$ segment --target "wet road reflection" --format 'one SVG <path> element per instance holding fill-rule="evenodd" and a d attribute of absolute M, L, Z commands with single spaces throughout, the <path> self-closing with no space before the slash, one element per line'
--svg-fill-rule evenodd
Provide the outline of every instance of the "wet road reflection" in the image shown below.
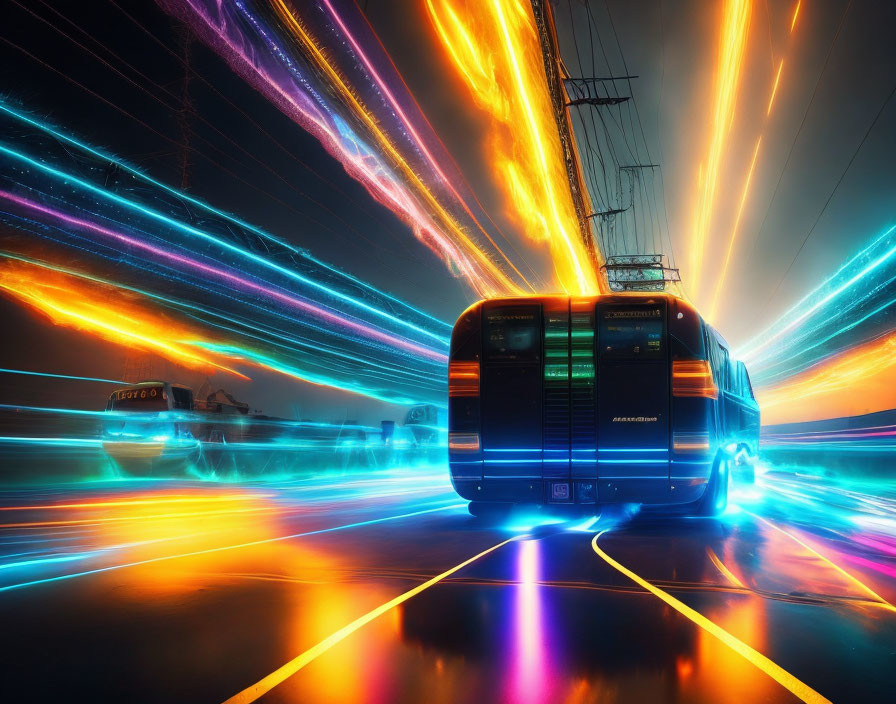
<path fill-rule="evenodd" d="M 409 470 L 352 477 L 232 484 L 169 481 L 98 483 L 6 489 L 0 503 L 0 612 L 12 651 L 6 659 L 8 691 L 22 694 L 18 700 L 227 701 L 438 702 L 813 701 L 811 693 L 835 701 L 889 700 L 896 647 L 896 529 L 896 501 L 886 490 L 767 471 L 755 486 L 736 494 L 730 510 L 719 519 L 661 519 L 623 506 L 590 516 L 527 510 L 479 519 L 469 516 L 438 471 Z M 808 688 L 795 690 L 687 615 L 689 609 Z M 597 533 L 609 562 L 591 547 Z M 684 608 L 671 606 L 653 591 L 664 593 Z M 265 690 L 253 687 L 280 672 Z"/>

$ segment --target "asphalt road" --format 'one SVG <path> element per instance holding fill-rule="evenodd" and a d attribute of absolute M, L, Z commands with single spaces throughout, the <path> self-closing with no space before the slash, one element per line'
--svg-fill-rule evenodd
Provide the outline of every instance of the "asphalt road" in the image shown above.
<path fill-rule="evenodd" d="M 572 517 L 529 509 L 487 518 L 472 518 L 447 484 L 443 469 L 418 469 L 273 482 L 118 481 L 7 488 L 0 492 L 0 617 L 3 634 L 3 701 L 226 702 L 663 702 L 892 701 L 896 670 L 896 497 L 878 485 L 808 478 L 794 472 L 761 474 L 755 487 L 737 490 L 727 513 L 718 519 L 656 519 L 624 506 Z"/>

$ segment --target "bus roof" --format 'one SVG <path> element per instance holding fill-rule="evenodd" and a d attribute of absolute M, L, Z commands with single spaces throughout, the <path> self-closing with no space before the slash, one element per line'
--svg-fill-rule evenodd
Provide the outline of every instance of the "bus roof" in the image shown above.
<path fill-rule="evenodd" d="M 624 303 L 639 300 L 647 301 L 660 299 L 676 301 L 678 306 L 683 306 L 697 313 L 693 305 L 676 295 L 665 292 L 616 292 L 612 293 L 584 295 L 564 294 L 534 294 L 522 296 L 516 296 L 496 297 L 480 300 L 468 307 L 465 312 L 472 310 L 487 303 L 507 304 L 528 302 L 537 303 L 542 303 L 550 301 L 569 300 L 613 303 Z"/>
<path fill-rule="evenodd" d="M 561 294 L 535 294 L 520 296 L 495 297 L 481 300 L 476 302 L 467 308 L 459 317 L 480 307 L 487 303 L 507 304 L 520 303 L 542 303 L 562 300 L 593 301 L 594 305 L 599 302 L 608 303 L 625 303 L 637 300 L 647 302 L 652 300 L 661 299 L 668 301 L 674 301 L 679 309 L 683 308 L 697 316 L 705 328 L 709 330 L 723 347 L 730 349 L 728 343 L 720 333 L 702 318 L 696 308 L 690 303 L 679 296 L 666 292 L 615 292 L 613 293 L 583 295 Z"/>

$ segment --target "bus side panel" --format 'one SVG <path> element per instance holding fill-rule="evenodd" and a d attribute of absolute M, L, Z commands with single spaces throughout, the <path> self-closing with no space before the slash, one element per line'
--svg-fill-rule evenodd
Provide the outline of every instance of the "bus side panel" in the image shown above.
<path fill-rule="evenodd" d="M 745 403 L 743 414 L 742 439 L 743 443 L 749 448 L 749 453 L 754 456 L 758 456 L 759 448 L 760 430 L 761 424 L 759 407 L 754 400 L 748 399 Z"/>
<path fill-rule="evenodd" d="M 542 309 L 540 305 L 516 305 L 503 303 L 484 307 L 482 317 L 482 340 L 483 350 L 481 391 L 483 468 L 484 480 L 532 480 L 533 486 L 540 483 L 542 475 L 543 427 L 542 401 L 543 391 Z M 509 491 L 506 500 L 521 500 Z"/>
<path fill-rule="evenodd" d="M 760 417 L 759 408 L 754 398 L 747 370 L 743 363 L 738 362 L 738 386 L 740 405 L 740 417 L 738 443 L 740 447 L 746 447 L 749 454 L 753 456 L 758 455 L 758 448 L 760 428 Z"/>
<path fill-rule="evenodd" d="M 596 310 L 597 343 L 595 353 L 598 364 L 597 381 L 598 497 L 600 502 L 637 501 L 647 503 L 666 503 L 669 499 L 669 452 L 670 372 L 665 299 L 649 303 L 599 304 Z"/>

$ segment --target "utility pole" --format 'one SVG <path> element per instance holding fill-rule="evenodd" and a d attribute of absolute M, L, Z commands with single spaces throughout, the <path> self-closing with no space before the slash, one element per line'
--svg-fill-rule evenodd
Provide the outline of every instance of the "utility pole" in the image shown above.
<path fill-rule="evenodd" d="M 591 210 L 589 197 L 578 156 L 568 109 L 569 99 L 561 72 L 558 44 L 553 14 L 549 0 L 530 0 L 541 47 L 547 84 L 562 148 L 567 176 L 579 227 L 581 239 L 591 260 L 595 273 L 599 273 L 602 262 L 602 257 L 596 246 L 588 215 Z M 596 276 L 601 293 L 607 292 L 608 288 L 602 276 Z"/>

